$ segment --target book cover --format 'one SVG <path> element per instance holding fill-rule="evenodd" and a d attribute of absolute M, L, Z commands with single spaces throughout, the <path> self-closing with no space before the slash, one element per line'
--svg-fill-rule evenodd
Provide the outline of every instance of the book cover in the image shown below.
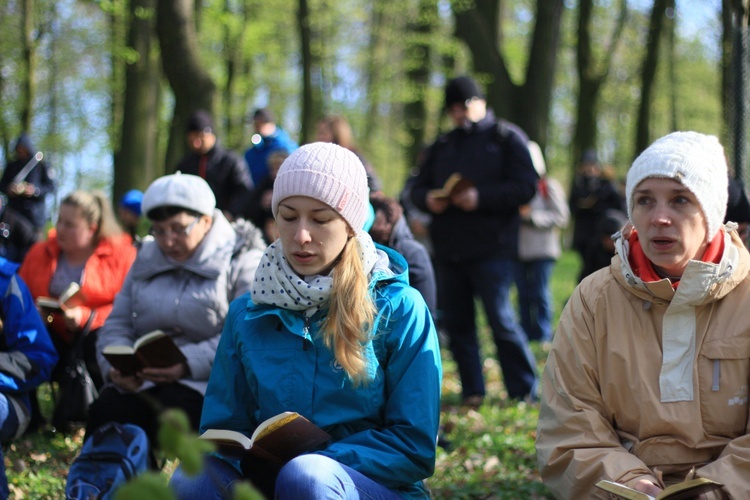
<path fill-rule="evenodd" d="M 132 375 L 146 367 L 164 368 L 187 361 L 185 356 L 170 336 L 161 330 L 155 330 L 137 339 L 133 346 L 114 345 L 106 346 L 101 352 L 112 366 L 117 369 L 124 375 Z"/>
<path fill-rule="evenodd" d="M 76 307 L 84 304 L 84 299 L 79 283 L 71 282 L 61 294 L 58 298 L 42 296 L 37 297 L 36 304 L 40 307 L 51 312 L 60 312 L 67 308 Z"/>
<path fill-rule="evenodd" d="M 464 178 L 461 174 L 455 172 L 449 176 L 442 188 L 432 190 L 429 192 L 432 196 L 440 198 L 449 198 L 469 188 L 474 186 L 474 183 L 468 179 Z"/>
<path fill-rule="evenodd" d="M 676 500 L 692 498 L 721 488 L 723 484 L 704 478 L 697 478 L 670 486 L 666 488 L 656 496 L 651 496 L 615 482 L 604 480 L 597 482 L 596 487 L 613 494 L 620 498 L 628 500 Z"/>
<path fill-rule="evenodd" d="M 250 438 L 237 431 L 217 429 L 208 429 L 199 438 L 216 443 L 218 450 L 227 456 L 240 459 L 249 454 L 278 463 L 284 463 L 299 455 L 314 449 L 330 439 L 329 434 L 298 413 L 287 411 L 270 418 L 261 423 Z"/>

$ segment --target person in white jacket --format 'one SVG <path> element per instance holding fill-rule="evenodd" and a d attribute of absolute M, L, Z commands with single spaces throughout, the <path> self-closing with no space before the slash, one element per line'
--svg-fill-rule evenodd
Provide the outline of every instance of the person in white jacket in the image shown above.
<path fill-rule="evenodd" d="M 540 146 L 531 140 L 528 145 L 533 164 L 540 177 L 537 187 L 537 193 L 529 203 L 520 207 L 519 212 L 521 222 L 519 230 L 519 257 L 515 270 L 515 280 L 518 296 L 518 302 L 521 324 L 529 340 L 547 342 L 552 340 L 554 308 L 553 300 L 549 282 L 555 263 L 561 254 L 561 241 L 560 230 L 568 225 L 570 214 L 564 190 L 558 181 L 546 175 L 546 165 Z"/>

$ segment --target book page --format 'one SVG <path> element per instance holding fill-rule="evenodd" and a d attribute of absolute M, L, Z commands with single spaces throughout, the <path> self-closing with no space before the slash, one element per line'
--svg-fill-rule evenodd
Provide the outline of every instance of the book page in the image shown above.
<path fill-rule="evenodd" d="M 65 290 L 59 295 L 58 301 L 60 304 L 64 304 L 67 302 L 75 295 L 80 291 L 80 285 L 72 281 Z"/>
<path fill-rule="evenodd" d="M 160 330 L 155 330 L 148 333 L 136 340 L 133 346 L 133 350 L 137 350 L 141 346 L 166 335 L 164 331 Z"/>
<path fill-rule="evenodd" d="M 259 425 L 253 433 L 252 438 L 252 442 L 271 432 L 277 428 L 299 417 L 299 414 L 295 412 L 286 411 L 268 419 L 260 423 Z"/>
<path fill-rule="evenodd" d="M 47 309 L 54 310 L 61 310 L 60 302 L 56 299 L 49 297 L 39 296 L 36 300 L 36 304 L 40 307 Z"/>
<path fill-rule="evenodd" d="M 224 429 L 207 429 L 199 438 L 215 442 L 223 441 L 228 441 L 236 443 L 248 451 L 252 446 L 252 440 L 240 432 Z"/>

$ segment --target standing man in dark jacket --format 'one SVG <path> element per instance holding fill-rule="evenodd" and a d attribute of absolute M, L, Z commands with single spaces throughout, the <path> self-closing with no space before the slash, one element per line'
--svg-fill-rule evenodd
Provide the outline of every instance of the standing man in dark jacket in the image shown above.
<path fill-rule="evenodd" d="M 442 323 L 449 337 L 449 345 L 457 364 L 462 384 L 464 404 L 477 407 L 483 400 L 485 389 L 476 330 L 474 300 L 476 294 L 481 299 L 491 328 L 509 397 L 515 399 L 535 399 L 537 383 L 534 358 L 528 346 L 525 334 L 516 320 L 509 296 L 518 244 L 519 219 L 518 208 L 533 199 L 539 177 L 532 164 L 525 133 L 513 124 L 495 119 L 475 81 L 466 76 L 449 81 L 445 94 L 445 107 L 455 126 L 454 130 L 438 138 L 428 151 L 413 184 L 411 195 L 413 204 L 433 215 L 430 232 L 434 247 L 438 284 L 439 306 L 443 315 Z M 465 186 L 446 197 L 440 190 L 453 173 L 461 174 Z"/>
<path fill-rule="evenodd" d="M 0 191 L 8 195 L 8 205 L 14 211 L 29 220 L 37 232 L 43 231 L 47 219 L 46 196 L 55 192 L 55 183 L 48 166 L 43 160 L 43 154 L 37 151 L 28 135 L 24 133 L 18 137 L 15 145 L 16 159 L 7 165 L 0 180 Z M 20 176 L 19 176 L 27 165 L 28 169 Z"/>
<path fill-rule="evenodd" d="M 187 124 L 187 137 L 189 152 L 180 160 L 175 171 L 199 176 L 208 182 L 216 198 L 217 206 L 230 221 L 239 217 L 247 197 L 253 189 L 253 185 L 246 162 L 237 154 L 222 147 L 215 134 L 213 122 L 211 117 L 205 110 L 199 110 L 190 117 Z"/>

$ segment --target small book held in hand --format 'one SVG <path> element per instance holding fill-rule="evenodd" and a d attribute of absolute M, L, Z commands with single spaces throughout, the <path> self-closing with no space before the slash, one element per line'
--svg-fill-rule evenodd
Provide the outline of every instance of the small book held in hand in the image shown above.
<path fill-rule="evenodd" d="M 83 305 L 84 299 L 79 283 L 71 282 L 61 294 L 58 298 L 42 296 L 37 297 L 36 304 L 41 308 L 49 312 L 60 312 L 66 309 Z"/>
<path fill-rule="evenodd" d="M 464 178 L 461 174 L 455 172 L 449 176 L 442 188 L 430 190 L 429 194 L 434 197 L 441 198 L 450 198 L 455 195 L 464 191 L 469 188 L 474 186 L 474 183 L 468 179 Z"/>
<path fill-rule="evenodd" d="M 248 437 L 237 431 L 218 429 L 208 429 L 199 438 L 213 442 L 221 453 L 229 457 L 240 459 L 248 454 L 277 463 L 285 463 L 299 455 L 313 450 L 330 439 L 329 434 L 298 413 L 287 411 L 272 417 L 264 421 L 257 427 L 252 436 Z"/>
<path fill-rule="evenodd" d="M 707 493 L 721 488 L 723 484 L 714 481 L 706 478 L 697 478 L 686 481 L 670 486 L 666 488 L 656 496 L 651 496 L 647 494 L 633 489 L 621 484 L 605 480 L 599 481 L 595 486 L 618 497 L 628 500 L 674 500 L 694 498 L 704 493 Z"/>
<path fill-rule="evenodd" d="M 146 367 L 162 368 L 169 367 L 186 361 L 186 357 L 175 343 L 171 337 L 161 330 L 155 330 L 137 339 L 133 346 L 111 345 L 104 347 L 102 353 L 112 366 L 126 376 L 132 375 Z"/>

